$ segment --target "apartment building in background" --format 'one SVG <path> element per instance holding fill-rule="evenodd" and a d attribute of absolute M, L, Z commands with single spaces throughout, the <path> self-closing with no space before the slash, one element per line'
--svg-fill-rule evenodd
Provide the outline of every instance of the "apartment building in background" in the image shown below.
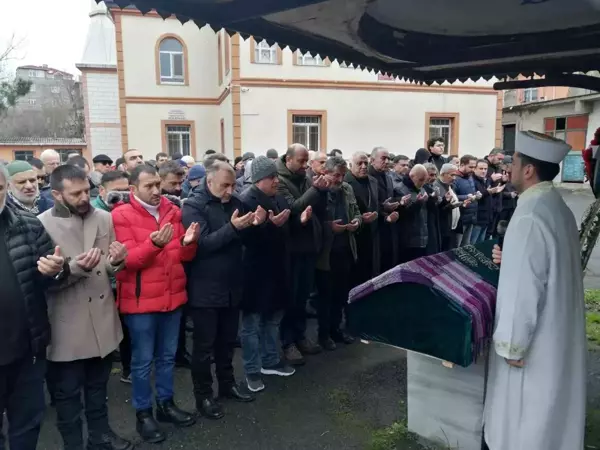
<path fill-rule="evenodd" d="M 79 91 L 79 82 L 74 75 L 60 70 L 49 67 L 45 64 L 40 66 L 30 65 L 16 67 L 16 77 L 32 82 L 29 93 L 18 100 L 18 108 L 23 109 L 30 109 L 34 110 L 46 107 L 54 107 L 71 103 L 73 99 L 81 95 Z"/>
<path fill-rule="evenodd" d="M 392 153 L 413 156 L 429 137 L 444 136 L 450 153 L 483 156 L 502 141 L 502 97 L 486 81 L 426 86 L 416 85 L 331 60 L 323 56 L 284 48 L 251 38 L 244 40 L 238 35 L 229 36 L 224 30 L 216 32 L 207 26 L 200 29 L 192 22 L 181 24 L 175 17 L 164 20 L 154 12 L 144 14 L 132 7 L 122 10 L 110 3 L 93 6 L 83 58 L 77 66 L 81 71 L 86 123 L 86 140 L 90 154 L 106 153 L 116 159 L 125 149 L 138 148 L 149 160 L 159 152 L 190 154 L 199 160 L 207 149 L 214 149 L 233 157 L 248 151 L 263 155 L 269 147 L 283 152 L 293 141 L 302 143 L 312 150 L 341 149 L 347 159 L 356 151 L 370 151 L 375 146 L 386 146 Z"/>

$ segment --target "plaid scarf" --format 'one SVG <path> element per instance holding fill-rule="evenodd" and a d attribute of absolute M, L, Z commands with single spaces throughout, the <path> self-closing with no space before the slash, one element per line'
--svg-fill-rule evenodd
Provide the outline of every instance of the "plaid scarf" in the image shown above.
<path fill-rule="evenodd" d="M 39 195 L 35 199 L 32 207 L 28 207 L 25 205 L 20 201 L 10 192 L 9 193 L 9 198 L 12 203 L 18 208 L 22 210 L 30 213 L 34 215 L 38 215 L 39 213 L 39 209 L 38 205 L 39 199 Z"/>

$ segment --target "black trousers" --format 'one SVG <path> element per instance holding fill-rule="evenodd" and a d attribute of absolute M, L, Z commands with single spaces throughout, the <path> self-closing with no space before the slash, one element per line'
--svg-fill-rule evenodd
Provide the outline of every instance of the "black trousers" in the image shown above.
<path fill-rule="evenodd" d="M 57 427 L 62 437 L 64 445 L 64 450 L 81 450 L 85 448 L 84 444 L 81 414 L 84 410 L 87 424 L 89 445 L 93 446 L 101 442 L 101 436 L 110 430 L 108 421 L 107 404 L 107 386 L 112 366 L 111 357 L 99 358 L 100 357 L 66 362 L 48 362 L 48 371 L 54 390 L 57 419 Z M 85 407 L 81 402 L 82 391 L 84 399 Z"/>
<path fill-rule="evenodd" d="M 319 293 L 318 314 L 318 332 L 319 340 L 323 341 L 340 333 L 340 328 L 344 309 L 347 302 L 351 282 L 350 277 L 353 259 L 350 251 L 339 253 L 332 253 L 330 256 L 330 271 L 316 270 L 316 282 Z"/>
<path fill-rule="evenodd" d="M 5 450 L 5 439 L 1 431 L 4 411 L 9 422 L 8 429 L 8 441 L 11 449 L 20 450 L 35 450 L 45 409 L 44 386 L 44 379 L 46 371 L 46 361 L 44 357 L 34 359 L 29 355 L 10 364 L 0 366 L 0 450 Z"/>
<path fill-rule="evenodd" d="M 123 333 L 123 338 L 119 346 L 119 351 L 120 355 L 123 374 L 127 375 L 131 373 L 131 359 L 132 355 L 130 334 L 125 322 L 123 319 L 123 316 L 120 316 Z"/>
<path fill-rule="evenodd" d="M 214 357 L 217 378 L 220 390 L 226 390 L 235 384 L 232 361 L 235 349 L 239 323 L 239 309 L 226 307 L 220 308 L 196 308 L 190 307 L 188 311 L 192 318 L 194 326 L 193 335 L 192 366 L 191 372 L 195 396 L 198 401 L 213 396 L 213 380 L 211 370 L 211 357 Z"/>
<path fill-rule="evenodd" d="M 404 263 L 412 261 L 421 257 L 426 256 L 427 253 L 426 248 L 403 248 L 401 252 L 401 262 Z"/>
<path fill-rule="evenodd" d="M 186 331 L 187 325 L 187 308 L 184 306 L 182 309 L 181 319 L 179 332 L 178 345 L 176 357 L 176 360 L 180 360 L 186 356 L 187 350 L 187 335 Z"/>
<path fill-rule="evenodd" d="M 292 254 L 291 260 L 292 292 L 292 298 L 285 311 L 280 326 L 281 339 L 283 348 L 287 348 L 305 339 L 307 321 L 306 312 L 306 304 L 313 288 L 315 269 L 315 257 L 311 254 L 299 254 Z"/>
<path fill-rule="evenodd" d="M 451 250 L 455 248 L 456 240 L 456 236 L 453 232 L 451 235 L 444 237 L 441 238 L 441 251 L 444 252 Z"/>

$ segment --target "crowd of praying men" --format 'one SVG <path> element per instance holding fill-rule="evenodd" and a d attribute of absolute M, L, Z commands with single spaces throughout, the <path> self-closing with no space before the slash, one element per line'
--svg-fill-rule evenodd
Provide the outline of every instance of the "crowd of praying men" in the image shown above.
<path fill-rule="evenodd" d="M 0 356 L 1 406 L 9 419 L 8 438 L 11 448 L 35 450 L 45 405 L 44 383 L 56 410 L 56 421 L 66 449 L 130 449 L 132 444 L 119 436 L 108 426 L 107 385 L 115 360 L 121 364 L 121 382 L 130 384 L 137 430 L 143 440 L 155 443 L 167 439 L 159 421 L 185 427 L 194 425 L 197 416 L 176 406 L 173 378 L 175 367 L 190 369 L 197 409 L 201 416 L 215 420 L 224 417 L 223 399 L 252 403 L 270 376 L 290 377 L 316 353 L 331 352 L 356 340 L 347 329 L 344 309 L 350 289 L 403 262 L 494 237 L 499 220 L 510 220 L 518 197 L 509 180 L 510 158 L 502 149 L 493 149 L 486 158 L 445 156 L 444 139 L 433 138 L 411 158 L 380 147 L 345 158 L 340 150 L 314 152 L 294 143 L 281 155 L 273 148 L 260 157 L 248 152 L 231 162 L 227 156 L 208 149 L 199 164 L 191 156 L 159 154 L 148 162 L 140 150 L 130 149 L 114 162 L 108 155 L 96 155 L 91 162 L 75 152 L 63 162 L 55 150 L 46 150 L 37 158 L 0 165 L 0 251 L 2 298 L 0 302 Z M 236 347 L 240 347 L 245 379 L 235 380 L 232 362 Z M 307 336 L 307 317 L 317 317 L 317 340 Z M 83 433 L 82 411 L 87 423 L 87 440 Z M 219 392 L 213 393 L 213 366 Z M 187 352 L 187 333 L 191 333 L 192 349 Z"/>

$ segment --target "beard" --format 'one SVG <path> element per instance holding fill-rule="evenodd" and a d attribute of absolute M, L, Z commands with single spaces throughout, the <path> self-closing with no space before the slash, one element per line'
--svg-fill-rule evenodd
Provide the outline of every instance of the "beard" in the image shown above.
<path fill-rule="evenodd" d="M 89 211 L 91 206 L 89 201 L 78 205 L 74 205 L 68 202 L 63 198 L 63 204 L 73 215 L 82 216 L 86 215 Z"/>
<path fill-rule="evenodd" d="M 161 195 L 171 195 L 180 198 L 182 194 L 182 190 L 180 189 L 169 192 L 163 189 L 161 191 Z"/>

